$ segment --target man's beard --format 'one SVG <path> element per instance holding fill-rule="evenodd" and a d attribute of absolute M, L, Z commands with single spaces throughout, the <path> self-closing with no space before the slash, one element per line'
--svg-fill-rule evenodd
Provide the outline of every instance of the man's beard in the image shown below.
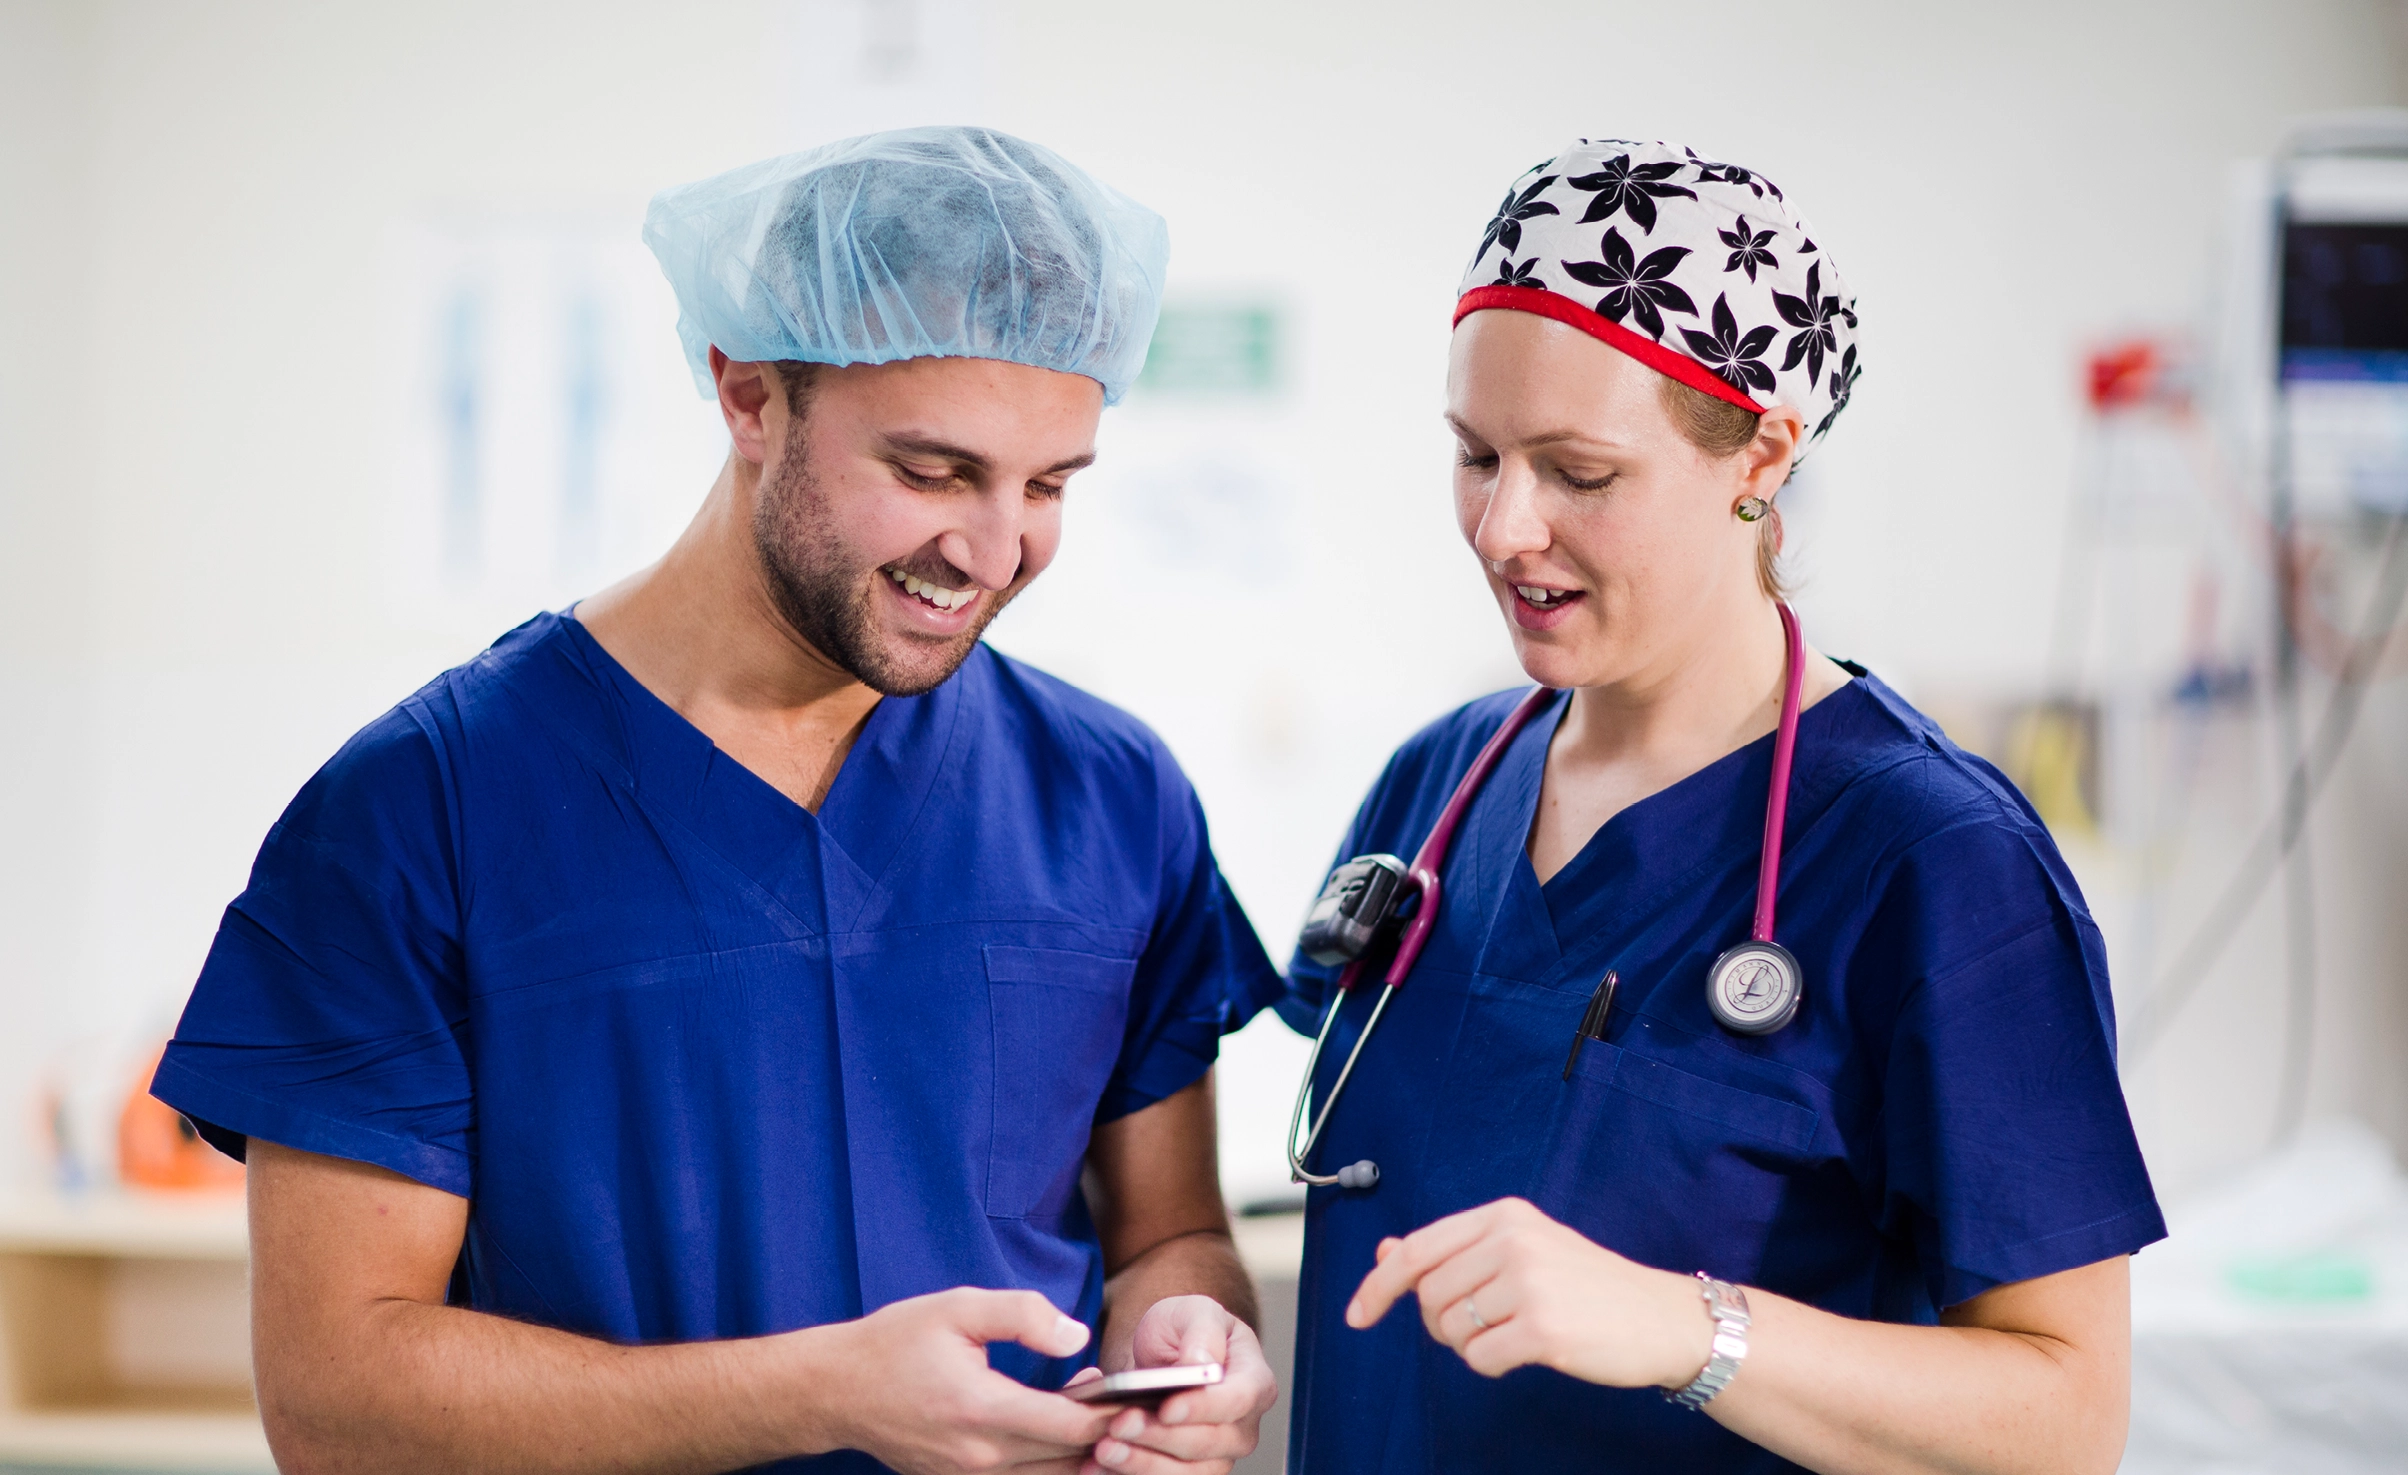
<path fill-rule="evenodd" d="M 774 479 L 762 482 L 752 532 L 773 601 L 786 621 L 810 645 L 871 688 L 887 696 L 917 696 L 942 684 L 968 658 L 987 626 L 1022 585 L 980 593 L 982 608 L 967 629 L 946 641 L 896 637 L 917 659 L 900 658 L 882 642 L 872 603 L 880 594 L 874 583 L 887 577 L 882 569 L 861 567 L 829 531 L 832 522 L 824 495 L 808 467 L 802 424 L 797 420 L 790 432 Z M 925 569 L 915 560 L 905 562 L 906 570 L 947 588 L 968 588 L 974 580 L 931 556 Z"/>

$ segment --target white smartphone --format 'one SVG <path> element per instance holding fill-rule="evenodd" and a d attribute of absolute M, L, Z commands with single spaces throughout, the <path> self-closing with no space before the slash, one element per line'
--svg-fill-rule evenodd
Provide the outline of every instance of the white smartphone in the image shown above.
<path fill-rule="evenodd" d="M 1225 1377 L 1225 1368 L 1220 1363 L 1170 1366 L 1125 1371 L 1061 1390 L 1065 1396 L 1079 1402 L 1104 1403 L 1153 1408 L 1176 1393 L 1219 1383 Z"/>

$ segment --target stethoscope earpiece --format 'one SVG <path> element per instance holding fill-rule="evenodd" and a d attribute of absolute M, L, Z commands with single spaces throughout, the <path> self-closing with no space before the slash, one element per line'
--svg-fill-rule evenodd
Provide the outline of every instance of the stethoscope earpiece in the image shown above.
<path fill-rule="evenodd" d="M 1377 1186 L 1381 1174 L 1376 1162 L 1366 1159 L 1343 1168 L 1335 1175 L 1335 1186 L 1345 1190 L 1370 1190 Z"/>

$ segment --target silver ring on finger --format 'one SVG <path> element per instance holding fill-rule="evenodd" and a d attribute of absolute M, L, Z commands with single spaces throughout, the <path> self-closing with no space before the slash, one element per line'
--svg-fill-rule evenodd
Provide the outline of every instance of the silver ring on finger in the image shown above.
<path fill-rule="evenodd" d="M 1465 1302 L 1467 1312 L 1476 1329 L 1483 1332 L 1491 1328 L 1481 1315 L 1477 1307 L 1476 1296 L 1467 1298 Z"/>

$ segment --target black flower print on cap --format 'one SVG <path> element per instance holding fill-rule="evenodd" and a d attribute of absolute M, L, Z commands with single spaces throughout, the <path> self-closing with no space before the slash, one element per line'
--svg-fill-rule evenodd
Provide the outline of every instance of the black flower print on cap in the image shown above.
<path fill-rule="evenodd" d="M 1796 457 L 1818 444 L 1851 399 L 1863 367 L 1854 296 L 1805 221 L 1776 185 L 1759 173 L 1669 143 L 1585 138 L 1515 178 L 1459 281 L 1456 317 L 1486 309 L 1534 311 L 1586 332 L 1680 382 L 1756 411 L 1787 405 L 1808 429 Z"/>
<path fill-rule="evenodd" d="M 1535 274 L 1539 259 L 1535 256 L 1518 265 L 1507 255 L 1501 259 L 1498 278 L 1492 285 L 1544 290 L 1547 284 Z"/>
<path fill-rule="evenodd" d="M 1749 170 L 1735 166 L 1720 164 L 1699 159 L 1700 171 L 1697 178 L 1698 183 L 1723 183 L 1746 187 L 1758 198 L 1762 198 L 1769 181 L 1762 181 Z"/>
<path fill-rule="evenodd" d="M 1711 313 L 1712 334 L 1685 328 L 1681 332 L 1695 358 L 1731 386 L 1744 392 L 1771 395 L 1777 386 L 1774 376 L 1761 357 L 1778 334 L 1774 325 L 1759 325 L 1741 334 L 1725 293 L 1718 295 Z"/>
<path fill-rule="evenodd" d="M 1736 217 L 1735 229 L 1717 230 L 1717 236 L 1725 246 L 1732 248 L 1725 264 L 1725 271 L 1744 271 L 1750 281 L 1755 281 L 1758 266 L 1778 266 L 1777 257 L 1767 248 L 1776 233 L 1770 229 L 1752 230 L 1746 215 Z"/>
<path fill-rule="evenodd" d="M 1654 338 L 1661 340 L 1666 329 L 1659 309 L 1696 315 L 1695 303 L 1680 286 L 1666 279 L 1691 249 L 1674 246 L 1661 248 L 1640 261 L 1618 231 L 1609 227 L 1601 241 L 1601 262 L 1561 262 L 1565 272 L 1577 281 L 1608 290 L 1595 305 L 1596 312 L 1617 324 L 1630 316 Z"/>
<path fill-rule="evenodd" d="M 1475 258 L 1488 250 L 1491 245 L 1501 244 L 1507 254 L 1519 249 L 1523 222 L 1538 216 L 1559 214 L 1557 206 L 1538 198 L 1548 187 L 1556 182 L 1557 176 L 1550 174 L 1536 180 L 1518 195 L 1510 187 L 1499 210 L 1489 223 Z"/>
<path fill-rule="evenodd" d="M 1773 294 L 1774 305 L 1785 322 L 1802 330 L 1790 339 L 1782 368 L 1794 369 L 1803 359 L 1807 367 L 1807 385 L 1811 389 L 1819 379 L 1826 352 L 1836 357 L 1838 351 L 1833 322 L 1842 312 L 1838 295 L 1822 295 L 1820 284 L 1820 261 L 1809 264 L 1803 299 L 1777 290 Z"/>
<path fill-rule="evenodd" d="M 1860 371 L 1856 363 L 1857 348 L 1851 343 L 1846 349 L 1830 380 L 1830 386 L 1833 396 L 1831 407 L 1814 428 L 1813 435 L 1818 438 L 1827 432 L 1849 400 Z"/>
<path fill-rule="evenodd" d="M 1667 182 L 1683 167 L 1675 160 L 1633 165 L 1629 154 L 1622 154 L 1594 173 L 1568 178 L 1567 183 L 1574 188 L 1595 193 L 1579 223 L 1590 224 L 1609 218 L 1618 211 L 1624 213 L 1646 233 L 1652 233 L 1658 214 L 1655 199 L 1677 197 L 1697 198 L 1691 189 Z"/>

